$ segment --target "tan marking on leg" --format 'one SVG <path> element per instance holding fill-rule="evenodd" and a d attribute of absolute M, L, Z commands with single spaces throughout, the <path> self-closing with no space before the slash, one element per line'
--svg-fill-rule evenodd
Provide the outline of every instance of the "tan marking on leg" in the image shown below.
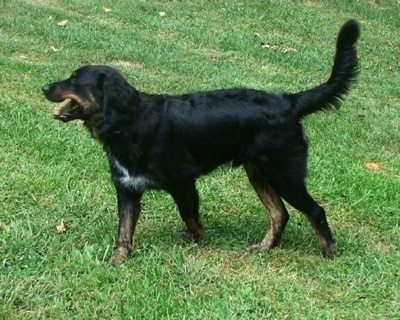
<path fill-rule="evenodd" d="M 129 250 L 128 250 L 124 247 L 117 247 L 114 251 L 112 256 L 109 261 L 109 263 L 113 266 L 117 266 L 124 263 L 126 260 L 130 252 Z"/>
<path fill-rule="evenodd" d="M 185 239 L 189 239 L 193 238 L 196 242 L 200 241 L 203 235 L 204 231 L 201 221 L 191 218 L 189 219 L 185 219 L 184 221 L 186 225 L 187 229 L 188 230 L 182 234 Z"/>
<path fill-rule="evenodd" d="M 137 221 L 138 215 L 132 214 L 128 211 L 123 216 L 120 220 L 118 230 L 118 237 L 116 246 L 112 256 L 110 259 L 109 263 L 114 266 L 121 264 L 125 262 L 133 247 L 132 240 L 133 234 L 135 227 Z M 130 208 L 126 209 L 130 210 Z"/>
<path fill-rule="evenodd" d="M 278 245 L 280 241 L 282 234 L 288 219 L 288 216 L 285 210 L 282 206 L 281 200 L 278 194 L 263 180 L 257 167 L 251 163 L 246 163 L 244 166 L 245 170 L 252 185 L 266 209 L 269 220 L 269 227 L 264 238 L 261 243 L 249 246 L 249 250 L 253 250 L 257 249 L 268 250 Z"/>
<path fill-rule="evenodd" d="M 308 219 L 310 222 L 315 231 L 318 241 L 321 252 L 324 257 L 328 258 L 333 257 L 336 253 L 336 244 L 333 242 L 327 242 L 326 239 L 319 231 L 316 227 L 311 219 Z M 308 215 L 303 214 L 306 216 Z"/>

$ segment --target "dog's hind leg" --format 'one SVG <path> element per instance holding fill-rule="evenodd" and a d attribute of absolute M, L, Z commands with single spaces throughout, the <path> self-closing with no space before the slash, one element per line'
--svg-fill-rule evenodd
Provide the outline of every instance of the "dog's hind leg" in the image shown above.
<path fill-rule="evenodd" d="M 292 206 L 303 213 L 311 223 L 317 235 L 321 251 L 324 257 L 330 257 L 334 255 L 336 251 L 336 246 L 329 227 L 324 209 L 311 197 L 307 191 L 304 181 L 294 174 L 289 173 L 280 171 L 280 178 L 274 181 L 270 180 L 270 182 L 273 187 L 279 194 L 286 201 Z M 274 170 L 270 166 L 269 170 Z"/>
<path fill-rule="evenodd" d="M 261 243 L 252 245 L 247 248 L 251 251 L 258 249 L 263 250 L 268 250 L 278 246 L 281 240 L 284 229 L 289 219 L 289 215 L 280 197 L 273 189 L 262 175 L 255 164 L 248 162 L 243 165 L 250 182 L 257 193 L 260 199 L 267 211 L 269 218 L 269 227 L 264 238 Z"/>
<path fill-rule="evenodd" d="M 187 230 L 185 237 L 192 238 L 197 242 L 201 239 L 204 231 L 199 212 L 199 197 L 195 185 L 195 181 L 189 181 L 189 182 L 168 188 L 168 192 L 170 193 L 174 200 L 178 208 L 181 217 L 185 224 L 186 224 Z"/>
<path fill-rule="evenodd" d="M 133 247 L 132 240 L 136 224 L 139 217 L 140 211 L 140 201 L 142 194 L 140 193 L 134 193 L 122 188 L 117 187 L 118 210 L 119 220 L 117 242 L 114 252 L 110 260 L 110 264 L 115 266 L 124 263 L 127 257 L 132 250 Z"/>

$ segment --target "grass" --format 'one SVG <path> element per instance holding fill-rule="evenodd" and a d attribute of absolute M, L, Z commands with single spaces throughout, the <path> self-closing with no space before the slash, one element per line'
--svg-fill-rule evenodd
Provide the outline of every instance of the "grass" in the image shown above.
<path fill-rule="evenodd" d="M 398 1 L 229 1 L 88 1 L 74 0 L 0 1 L 0 175 L 0 319 L 389 319 L 396 319 L 400 313 L 399 255 L 400 126 L 398 89 L 400 85 Z M 198 181 L 206 230 L 204 241 L 198 245 L 183 242 L 179 235 L 183 226 L 172 200 L 164 192 L 148 192 L 144 198 L 143 211 L 135 236 L 137 250 L 124 266 L 112 269 L 107 265 L 116 232 L 115 196 L 109 178 L 106 160 L 99 145 L 90 138 L 81 125 L 72 123 L 67 125 L 51 120 L 51 105 L 42 97 L 40 86 L 65 77 L 84 62 L 116 66 L 140 91 L 173 93 L 239 86 L 293 92 L 319 84 L 329 75 L 336 36 L 341 24 L 348 18 L 357 18 L 363 27 L 359 47 L 362 74 L 340 111 L 311 116 L 304 121 L 311 143 L 308 184 L 310 192 L 325 207 L 338 244 L 339 255 L 329 261 L 320 256 L 312 229 L 304 217 L 293 210 L 281 247 L 269 253 L 246 253 L 245 244 L 262 240 L 267 217 L 241 170 L 224 168 Z M 378 162 L 382 169 L 374 172 L 364 166 L 369 162 Z M 58 234 L 56 227 L 63 219 L 66 224 L 66 232 Z M 67 19 L 65 26 L 56 24 Z"/>

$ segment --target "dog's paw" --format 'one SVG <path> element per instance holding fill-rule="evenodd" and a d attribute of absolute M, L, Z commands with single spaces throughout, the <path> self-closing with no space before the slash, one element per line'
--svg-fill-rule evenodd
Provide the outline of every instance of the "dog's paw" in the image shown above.
<path fill-rule="evenodd" d="M 184 241 L 192 241 L 193 239 L 193 235 L 187 230 L 185 230 L 181 232 L 181 236 Z"/>
<path fill-rule="evenodd" d="M 247 245 L 247 249 L 249 252 L 260 251 L 269 251 L 273 248 L 272 246 L 267 244 L 263 242 L 256 244 Z"/>
<path fill-rule="evenodd" d="M 331 258 L 335 256 L 336 252 L 336 246 L 334 242 L 331 243 L 327 244 L 326 244 L 323 246 L 321 246 L 321 252 L 323 256 L 323 257 L 327 258 Z"/>
<path fill-rule="evenodd" d="M 203 229 L 199 228 L 194 231 L 196 232 L 190 232 L 192 231 L 186 230 L 181 232 L 181 237 L 182 235 L 183 240 L 188 241 L 193 241 L 197 243 L 200 242 L 201 239 L 203 235 Z"/>
<path fill-rule="evenodd" d="M 200 241 L 201 237 L 202 236 L 197 236 L 193 235 L 190 231 L 186 230 L 181 232 L 181 236 L 183 240 L 188 242 L 193 241 L 197 243 Z"/>
<path fill-rule="evenodd" d="M 109 261 L 109 264 L 113 266 L 117 266 L 123 264 L 126 260 L 129 254 L 129 250 L 123 247 L 118 247 L 120 248 L 116 248 L 112 256 Z"/>

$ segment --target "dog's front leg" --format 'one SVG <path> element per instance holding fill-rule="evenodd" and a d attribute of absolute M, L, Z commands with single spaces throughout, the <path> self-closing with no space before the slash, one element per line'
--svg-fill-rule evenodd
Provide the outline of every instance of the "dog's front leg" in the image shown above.
<path fill-rule="evenodd" d="M 179 212 L 182 218 L 186 225 L 187 230 L 184 234 L 184 238 L 193 238 L 196 242 L 200 241 L 204 231 L 199 212 L 199 197 L 195 185 L 195 181 L 188 181 L 190 182 L 183 183 L 170 188 L 168 190 L 178 207 Z"/>
<path fill-rule="evenodd" d="M 135 228 L 140 212 L 140 202 L 142 193 L 132 192 L 118 186 L 116 187 L 118 202 L 118 212 L 119 220 L 117 242 L 114 252 L 110 260 L 110 264 L 114 266 L 124 263 L 127 257 L 132 250 L 133 247 L 132 240 Z"/>

